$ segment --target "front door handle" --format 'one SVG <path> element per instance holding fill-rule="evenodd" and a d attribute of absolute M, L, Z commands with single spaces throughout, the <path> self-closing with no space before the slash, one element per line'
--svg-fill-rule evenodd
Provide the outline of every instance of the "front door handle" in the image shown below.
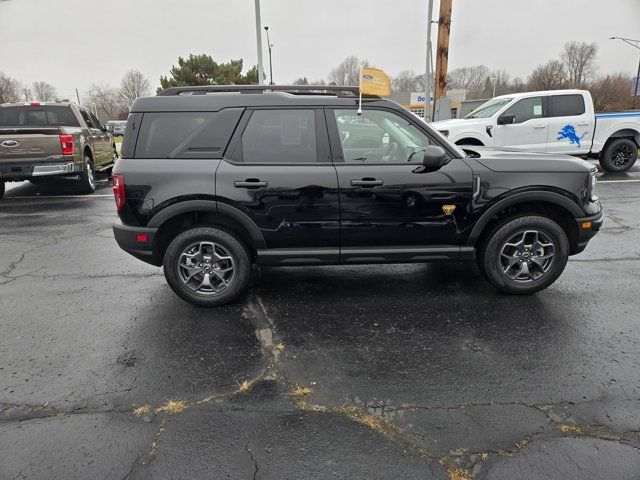
<path fill-rule="evenodd" d="M 351 187 L 352 186 L 373 187 L 378 186 L 382 186 L 384 181 L 371 178 L 364 178 L 360 180 L 354 179 L 353 178 L 350 182 Z"/>
<path fill-rule="evenodd" d="M 534 125 L 534 128 L 537 129 L 542 129 L 546 127 L 546 125 L 542 124 L 537 124 L 539 125 Z"/>
<path fill-rule="evenodd" d="M 579 126 L 585 126 L 589 125 L 589 122 L 580 122 L 576 124 Z"/>
<path fill-rule="evenodd" d="M 259 179 L 247 179 L 243 181 L 238 180 L 234 181 L 234 188 L 259 188 L 268 186 L 268 182 L 264 181 L 260 181 Z"/>

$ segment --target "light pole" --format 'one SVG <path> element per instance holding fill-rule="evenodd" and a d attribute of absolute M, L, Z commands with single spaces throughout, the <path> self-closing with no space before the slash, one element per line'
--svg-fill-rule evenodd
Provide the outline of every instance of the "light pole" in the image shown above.
<path fill-rule="evenodd" d="M 635 79 L 634 90 L 634 97 L 632 106 L 635 110 L 638 95 L 640 90 L 640 62 L 639 60 L 637 74 Z M 630 45 L 636 48 L 640 49 L 640 40 L 631 39 L 629 38 L 611 36 L 610 39 L 617 39 L 621 40 Z"/>
<path fill-rule="evenodd" d="M 259 84 L 263 84 L 265 83 L 263 67 L 262 45 L 261 26 L 260 0 L 255 0 L 256 33 L 257 48 L 258 70 Z"/>
<path fill-rule="evenodd" d="M 269 34 L 269 27 L 265 25 L 264 30 L 266 31 L 268 47 L 269 57 L 269 63 L 270 81 L 270 85 L 274 85 L 273 79 L 272 62 L 272 49 L 273 45 L 270 43 Z"/>
<path fill-rule="evenodd" d="M 490 78 L 491 81 L 493 85 L 493 89 L 492 98 L 495 97 L 496 93 L 496 76 L 494 75 L 493 74 Z"/>

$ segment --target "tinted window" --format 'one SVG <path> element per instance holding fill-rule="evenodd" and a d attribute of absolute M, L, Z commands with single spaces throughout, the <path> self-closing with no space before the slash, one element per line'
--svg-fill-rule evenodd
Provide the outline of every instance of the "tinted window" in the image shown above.
<path fill-rule="evenodd" d="M 406 119 L 396 114 L 380 110 L 365 110 L 358 116 L 356 110 L 348 110 L 336 109 L 334 113 L 343 151 L 343 156 L 346 163 L 362 164 L 367 163 L 422 163 L 424 148 L 429 145 L 429 138 Z"/>
<path fill-rule="evenodd" d="M 135 158 L 221 158 L 223 152 L 243 110 L 241 109 L 225 109 L 218 112 L 184 112 L 162 113 L 144 113 L 135 152 Z"/>
<path fill-rule="evenodd" d="M 502 115 L 508 115 L 513 114 L 515 117 L 514 124 L 522 123 L 535 118 L 542 118 L 543 114 L 542 97 L 534 97 L 532 98 L 527 98 L 520 100 L 505 111 Z"/>
<path fill-rule="evenodd" d="M 27 106 L 13 106 L 0 108 L 0 127 L 21 126 L 35 127 L 42 126 L 79 126 L 79 122 L 73 113 L 70 107 L 57 105 L 35 107 Z"/>
<path fill-rule="evenodd" d="M 100 122 L 97 118 L 93 113 L 89 112 L 89 115 L 92 121 L 94 128 L 100 129 L 102 130 L 103 128 Z"/>
<path fill-rule="evenodd" d="M 575 116 L 585 114 L 585 105 L 583 96 L 578 94 L 574 94 L 572 95 L 557 95 L 548 97 L 549 117 L 567 116 Z"/>
<path fill-rule="evenodd" d="M 89 114 L 89 112 L 83 109 L 80 109 L 81 117 L 82 115 L 83 119 L 89 128 L 97 128 L 94 124 L 93 120 Z"/>
<path fill-rule="evenodd" d="M 251 116 L 242 135 L 238 151 L 233 154 L 234 159 L 248 163 L 313 163 L 317 162 L 315 114 L 314 110 L 257 110 L 252 112 Z"/>

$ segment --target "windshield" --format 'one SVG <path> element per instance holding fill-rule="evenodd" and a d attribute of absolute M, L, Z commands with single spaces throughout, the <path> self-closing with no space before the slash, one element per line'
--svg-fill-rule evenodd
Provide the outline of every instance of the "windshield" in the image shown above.
<path fill-rule="evenodd" d="M 499 98 L 497 99 L 493 99 L 486 102 L 474 110 L 468 115 L 464 118 L 470 119 L 475 118 L 488 118 L 492 116 L 504 106 L 513 100 L 512 98 Z"/>

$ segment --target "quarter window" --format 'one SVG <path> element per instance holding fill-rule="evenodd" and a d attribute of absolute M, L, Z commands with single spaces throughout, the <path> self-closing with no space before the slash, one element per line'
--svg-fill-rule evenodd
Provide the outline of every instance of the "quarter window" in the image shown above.
<path fill-rule="evenodd" d="M 243 109 L 224 109 L 218 112 L 182 112 L 160 113 L 145 113 L 140 128 L 135 153 L 135 158 L 177 158 L 194 159 L 205 158 L 220 158 L 239 119 Z"/>
<path fill-rule="evenodd" d="M 364 110 L 360 116 L 356 110 L 336 109 L 334 113 L 343 151 L 344 163 L 361 164 L 384 163 L 422 163 L 423 159 L 422 153 L 430 143 L 428 137 L 407 120 L 400 116 L 390 112 L 379 110 Z"/>
<path fill-rule="evenodd" d="M 548 101 L 549 117 L 574 116 L 585 114 L 585 105 L 583 96 L 578 94 L 572 94 L 570 95 L 556 95 L 548 97 Z"/>
<path fill-rule="evenodd" d="M 304 163 L 317 163 L 315 111 L 311 110 L 287 109 L 289 110 L 257 110 L 253 111 L 241 137 L 239 144 L 231 156 L 235 160 L 247 163 L 262 163 L 281 164 Z"/>
<path fill-rule="evenodd" d="M 527 98 L 520 100 L 505 111 L 502 115 L 515 115 L 514 125 L 515 124 L 523 123 L 532 119 L 542 118 L 543 114 L 542 97 L 533 97 L 531 98 Z"/>

